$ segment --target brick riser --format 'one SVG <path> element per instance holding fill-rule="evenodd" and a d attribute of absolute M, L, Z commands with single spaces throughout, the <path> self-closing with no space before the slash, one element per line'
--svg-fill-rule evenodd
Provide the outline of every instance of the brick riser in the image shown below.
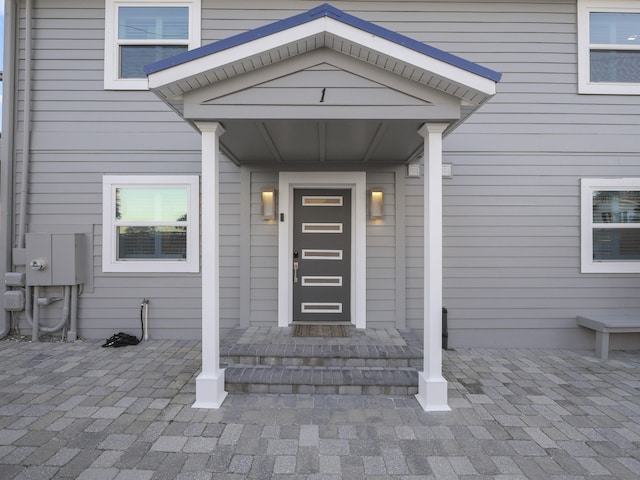
<path fill-rule="evenodd" d="M 263 393 L 304 393 L 327 394 L 375 394 L 408 395 L 417 393 L 418 375 L 417 370 L 413 368 L 391 368 L 341 367 L 288 367 L 266 366 L 250 366 L 235 365 L 227 367 L 225 371 L 226 388 L 228 392 Z"/>
<path fill-rule="evenodd" d="M 222 364 L 227 364 L 225 372 L 226 390 L 230 392 L 261 393 L 356 394 L 412 395 L 417 393 L 418 371 L 422 370 L 423 356 L 421 349 L 413 347 L 379 347 L 372 346 L 355 348 L 341 345 L 312 345 L 298 346 L 291 351 L 287 352 L 290 346 L 258 345 L 248 345 L 234 345 L 226 350 L 221 358 Z"/>

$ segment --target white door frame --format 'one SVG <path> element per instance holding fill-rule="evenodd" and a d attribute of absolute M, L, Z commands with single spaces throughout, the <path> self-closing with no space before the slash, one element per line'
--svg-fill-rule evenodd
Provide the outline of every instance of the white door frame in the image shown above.
<path fill-rule="evenodd" d="M 292 258 L 293 230 L 293 188 L 343 188 L 350 189 L 352 193 L 352 223 L 351 290 L 351 322 L 358 328 L 366 329 L 366 172 L 280 172 L 279 177 L 279 219 L 278 302 L 278 327 L 286 327 L 291 324 L 293 317 L 293 262 Z"/>

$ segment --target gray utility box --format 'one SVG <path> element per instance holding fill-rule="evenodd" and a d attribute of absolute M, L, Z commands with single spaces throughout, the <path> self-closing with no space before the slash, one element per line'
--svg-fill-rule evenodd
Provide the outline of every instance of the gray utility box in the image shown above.
<path fill-rule="evenodd" d="M 85 238 L 83 234 L 35 233 L 28 233 L 26 237 L 26 286 L 76 285 L 84 283 L 82 259 L 84 258 Z"/>
<path fill-rule="evenodd" d="M 24 292 L 20 290 L 13 290 L 9 291 L 5 291 L 3 295 L 3 306 L 6 311 L 20 311 L 24 309 L 25 301 Z"/>

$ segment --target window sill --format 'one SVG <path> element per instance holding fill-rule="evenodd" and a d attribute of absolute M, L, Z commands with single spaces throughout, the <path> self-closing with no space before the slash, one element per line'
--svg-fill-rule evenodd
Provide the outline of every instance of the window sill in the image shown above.
<path fill-rule="evenodd" d="M 148 80 L 146 77 L 141 79 L 113 79 L 109 80 L 105 79 L 104 86 L 104 90 L 128 90 L 149 91 Z"/>
<path fill-rule="evenodd" d="M 636 262 L 594 262 L 585 264 L 582 266 L 581 273 L 597 273 L 620 274 L 629 274 L 640 273 L 640 261 Z"/>
<path fill-rule="evenodd" d="M 640 95 L 640 84 L 618 83 L 589 83 L 585 84 L 580 84 L 578 94 L 592 94 L 615 95 Z"/>
<path fill-rule="evenodd" d="M 199 273 L 199 265 L 194 262 L 153 262 L 129 261 L 127 262 L 121 262 L 104 265 L 102 271 L 105 273 Z"/>

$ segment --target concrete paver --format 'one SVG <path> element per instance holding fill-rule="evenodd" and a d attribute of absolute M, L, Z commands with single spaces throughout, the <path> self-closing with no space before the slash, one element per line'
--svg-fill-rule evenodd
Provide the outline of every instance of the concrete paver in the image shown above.
<path fill-rule="evenodd" d="M 444 371 L 449 384 L 451 412 L 424 413 L 414 397 L 394 396 L 298 394 L 230 394 L 218 411 L 193 409 L 196 376 L 200 366 L 200 342 L 151 340 L 136 346 L 117 349 L 102 349 L 99 342 L 37 343 L 2 340 L 0 344 L 0 479 L 101 479 L 118 480 L 282 478 L 371 479 L 379 478 L 452 479 L 508 478 L 513 479 L 636 479 L 640 477 L 640 352 L 612 352 L 608 361 L 599 361 L 592 352 L 460 349 L 444 353 Z"/>

